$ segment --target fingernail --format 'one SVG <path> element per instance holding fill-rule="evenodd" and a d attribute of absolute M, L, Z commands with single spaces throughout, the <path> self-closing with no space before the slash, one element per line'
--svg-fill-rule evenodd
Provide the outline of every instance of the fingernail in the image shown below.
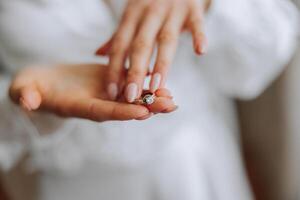
<path fill-rule="evenodd" d="M 20 100 L 19 100 L 22 107 L 28 111 L 31 111 L 32 109 L 30 105 L 26 102 L 24 98 L 20 98 Z"/>
<path fill-rule="evenodd" d="M 176 111 L 178 108 L 178 106 L 176 106 L 170 109 L 166 109 L 161 112 L 163 113 L 168 113 Z"/>
<path fill-rule="evenodd" d="M 205 38 L 202 43 L 201 48 L 200 50 L 201 54 L 206 54 L 207 53 L 208 43 L 207 45 L 207 41 Z"/>
<path fill-rule="evenodd" d="M 125 96 L 127 101 L 130 103 L 134 102 L 135 98 L 136 99 L 138 92 L 138 87 L 136 83 L 132 83 L 128 84 L 128 85 L 126 89 Z"/>
<path fill-rule="evenodd" d="M 110 83 L 107 88 L 107 90 L 109 97 L 111 100 L 115 100 L 117 98 L 118 92 L 118 87 L 116 83 Z"/>
<path fill-rule="evenodd" d="M 146 115 L 138 118 L 135 120 L 145 120 L 153 116 L 154 114 L 155 113 L 150 113 Z"/>
<path fill-rule="evenodd" d="M 95 51 L 95 55 L 102 55 L 103 53 L 102 48 L 100 48 Z"/>
<path fill-rule="evenodd" d="M 159 88 L 161 80 L 161 74 L 159 73 L 155 73 L 152 78 L 152 79 L 150 87 L 150 91 L 153 92 L 154 92 Z"/>

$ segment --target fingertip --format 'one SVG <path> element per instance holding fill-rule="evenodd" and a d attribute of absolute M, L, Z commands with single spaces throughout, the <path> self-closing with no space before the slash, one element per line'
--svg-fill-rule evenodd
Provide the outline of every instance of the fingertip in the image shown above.
<path fill-rule="evenodd" d="M 104 44 L 98 49 L 96 50 L 95 55 L 104 56 L 108 55 L 109 52 L 111 47 L 112 42 L 112 38 Z"/>
<path fill-rule="evenodd" d="M 206 54 L 207 52 L 208 45 L 207 40 L 205 36 L 203 36 L 201 52 L 202 54 Z"/>
<path fill-rule="evenodd" d="M 202 55 L 201 45 L 198 43 L 197 42 L 194 46 L 195 53 L 198 55 Z"/>
<path fill-rule="evenodd" d="M 129 118 L 129 115 L 127 119 L 132 119 L 139 120 L 143 120 L 148 118 L 152 116 L 150 116 L 150 111 L 145 106 L 139 105 L 132 105 L 132 109 L 130 110 L 128 114 L 131 116 Z M 132 114 L 129 114 L 130 113 Z"/>
<path fill-rule="evenodd" d="M 165 88 L 161 88 L 155 91 L 155 95 L 159 97 L 167 97 L 168 98 L 173 99 L 173 97 L 171 93 L 168 89 Z"/>
<path fill-rule="evenodd" d="M 138 120 L 139 120 L 139 121 L 148 119 L 154 115 L 154 113 L 149 113 L 141 117 L 135 119 Z"/>
<path fill-rule="evenodd" d="M 198 36 L 194 36 L 196 37 L 194 43 L 194 49 L 196 54 L 198 55 L 202 55 L 207 53 L 207 49 L 208 45 L 207 46 L 207 41 L 206 37 L 202 34 L 201 35 L 197 37 Z"/>
<path fill-rule="evenodd" d="M 174 103 L 171 99 L 163 97 L 158 97 L 157 99 L 156 97 L 155 103 L 152 103 L 154 104 L 148 106 L 148 109 L 151 111 L 149 112 L 158 113 L 174 107 Z"/>
<path fill-rule="evenodd" d="M 109 53 L 102 47 L 98 49 L 97 49 L 95 53 L 95 55 L 101 56 L 105 56 Z"/>
<path fill-rule="evenodd" d="M 170 113 L 175 111 L 179 108 L 176 104 L 174 107 L 168 108 L 162 111 L 162 113 Z"/>

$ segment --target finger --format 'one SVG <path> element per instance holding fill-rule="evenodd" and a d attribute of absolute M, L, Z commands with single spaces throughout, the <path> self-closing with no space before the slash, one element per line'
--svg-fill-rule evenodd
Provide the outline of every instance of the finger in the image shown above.
<path fill-rule="evenodd" d="M 164 88 L 160 88 L 162 89 L 159 89 L 155 91 L 155 95 L 159 97 L 166 97 L 172 99 L 173 97 L 170 91 Z"/>
<path fill-rule="evenodd" d="M 180 5 L 178 7 L 174 8 L 171 12 L 166 22 L 162 28 L 160 33 L 158 37 L 158 51 L 156 61 L 154 68 L 152 77 L 150 83 L 150 91 L 155 92 L 158 88 L 163 87 L 168 69 L 174 57 L 176 51 L 178 40 L 179 35 L 184 24 L 185 16 L 184 10 L 181 10 Z"/>
<path fill-rule="evenodd" d="M 128 102 L 132 102 L 141 95 L 143 88 L 143 83 L 149 68 L 149 64 L 151 56 L 156 40 L 157 35 L 162 25 L 167 14 L 168 8 L 167 4 L 163 5 L 161 4 L 153 3 L 148 9 L 143 21 L 142 22 L 139 30 L 136 37 L 130 50 L 130 67 L 127 76 L 127 87 L 125 92 L 125 96 Z"/>
<path fill-rule="evenodd" d="M 112 46 L 110 50 L 110 55 L 108 72 L 107 77 L 107 86 L 106 90 L 111 100 L 115 100 L 119 93 L 120 89 L 120 81 L 122 74 L 124 71 L 124 65 L 126 58 L 126 54 L 136 31 L 142 11 L 138 6 L 142 6 L 139 4 L 135 5 L 129 4 L 123 16 L 119 27 L 113 39 Z"/>
<path fill-rule="evenodd" d="M 30 85 L 26 86 L 18 88 L 14 88 L 10 89 L 10 96 L 12 100 L 22 106 L 25 110 L 30 111 L 38 109 L 40 107 L 42 100 L 41 95 L 37 89 L 34 85 Z"/>
<path fill-rule="evenodd" d="M 42 100 L 41 95 L 37 89 L 34 85 L 30 85 L 32 86 L 27 86 L 21 89 L 21 93 L 19 101 L 20 105 L 24 108 L 29 111 L 35 110 L 39 108 L 42 102 Z"/>
<path fill-rule="evenodd" d="M 37 87 L 34 83 L 29 77 L 25 76 L 21 76 L 21 77 L 16 78 L 13 82 L 9 90 L 9 94 L 12 100 L 17 103 L 19 104 L 25 109 L 29 111 L 38 109 L 41 105 L 42 99 L 41 95 Z"/>
<path fill-rule="evenodd" d="M 130 120 L 134 119 L 141 118 L 148 115 L 149 111 L 146 107 L 139 105 L 135 105 L 131 104 L 100 100 L 101 99 L 74 99 L 69 102 L 64 104 L 59 111 L 60 115 L 71 117 L 76 117 L 88 119 L 100 122 L 110 120 Z"/>
<path fill-rule="evenodd" d="M 100 56 L 104 56 L 108 55 L 112 45 L 113 38 L 111 38 L 111 39 L 101 46 L 95 53 L 95 54 Z"/>
<path fill-rule="evenodd" d="M 144 120 L 148 119 L 154 115 L 154 113 L 149 113 L 148 115 L 135 119 L 138 120 Z"/>
<path fill-rule="evenodd" d="M 176 111 L 179 107 L 176 105 L 174 105 L 174 106 L 166 109 L 160 112 L 163 113 L 170 113 Z"/>
<path fill-rule="evenodd" d="M 173 101 L 171 99 L 164 97 L 158 97 L 156 98 L 154 103 L 148 106 L 147 106 L 150 112 L 157 113 L 164 112 L 164 111 L 172 109 L 175 106 Z"/>
<path fill-rule="evenodd" d="M 203 28 L 203 15 L 204 11 L 203 7 L 199 6 L 198 7 L 192 8 L 192 11 L 187 23 L 188 25 L 188 29 L 192 32 L 194 48 L 195 52 L 199 55 L 202 55 L 206 53 L 207 51 L 207 40 L 206 38 L 202 26 Z"/>

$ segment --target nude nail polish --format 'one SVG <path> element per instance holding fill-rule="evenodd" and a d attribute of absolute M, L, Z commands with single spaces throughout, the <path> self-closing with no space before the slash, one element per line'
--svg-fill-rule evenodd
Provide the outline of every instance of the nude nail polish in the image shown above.
<path fill-rule="evenodd" d="M 31 106 L 26 102 L 24 98 L 20 98 L 19 100 L 21 105 L 25 110 L 30 111 L 32 110 Z"/>
<path fill-rule="evenodd" d="M 138 91 L 138 87 L 136 83 L 132 83 L 128 84 L 128 85 L 126 89 L 125 96 L 127 101 L 130 103 L 134 102 L 134 101 L 137 97 Z"/>
<path fill-rule="evenodd" d="M 107 88 L 107 90 L 109 97 L 111 100 L 115 100 L 117 98 L 118 92 L 118 87 L 116 83 L 110 83 Z"/>
<path fill-rule="evenodd" d="M 161 82 L 161 74 L 159 73 L 155 73 L 152 78 L 151 82 L 150 89 L 151 92 L 155 92 L 159 87 Z"/>
<path fill-rule="evenodd" d="M 201 51 L 200 49 L 201 54 L 206 54 L 207 52 L 208 45 L 207 42 L 206 38 L 205 38 L 202 43 Z"/>

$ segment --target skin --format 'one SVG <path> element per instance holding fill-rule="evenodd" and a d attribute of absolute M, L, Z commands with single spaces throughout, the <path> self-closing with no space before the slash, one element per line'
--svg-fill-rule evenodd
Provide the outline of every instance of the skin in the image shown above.
<path fill-rule="evenodd" d="M 173 112 L 176 108 L 173 102 L 169 90 L 163 89 L 156 91 L 157 99 L 154 104 L 148 107 L 141 105 L 129 104 L 120 99 L 113 101 L 109 100 L 105 91 L 103 82 L 99 82 L 99 77 L 104 80 L 105 74 L 105 66 L 96 64 L 85 64 L 83 65 L 65 65 L 53 67 L 32 67 L 26 68 L 18 73 L 12 83 L 9 92 L 11 99 L 16 103 L 21 105 L 26 111 L 44 111 L 53 113 L 65 117 L 75 117 L 87 119 L 99 122 L 110 120 L 133 120 L 131 119 L 143 120 L 151 117 L 154 113 Z"/>
<path fill-rule="evenodd" d="M 125 98 L 129 103 L 142 94 L 144 80 L 149 70 L 149 62 L 155 46 L 157 46 L 158 50 L 156 61 L 152 74 L 153 75 L 150 84 L 150 89 L 153 93 L 156 89 L 164 87 L 165 82 L 168 71 L 174 57 L 176 50 L 179 36 L 182 30 L 189 30 L 192 34 L 195 54 L 201 55 L 206 52 L 207 44 L 205 36 L 202 27 L 203 14 L 208 8 L 210 4 L 210 0 L 129 0 L 120 23 L 112 38 L 99 49 L 96 53 L 98 55 L 109 56 L 110 60 L 107 72 L 106 89 L 110 99 L 114 100 L 118 95 L 124 91 Z M 124 78 L 125 61 L 128 57 L 130 61 L 129 71 Z M 131 98 L 133 89 L 131 84 L 136 84 L 137 92 L 133 96 L 136 98 Z"/>

